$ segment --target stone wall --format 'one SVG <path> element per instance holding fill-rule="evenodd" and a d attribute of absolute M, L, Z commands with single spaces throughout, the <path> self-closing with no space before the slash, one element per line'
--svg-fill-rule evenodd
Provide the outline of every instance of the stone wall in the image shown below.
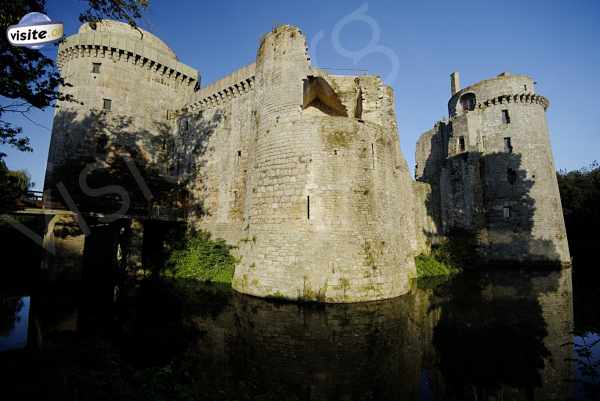
<path fill-rule="evenodd" d="M 431 183 L 433 193 L 439 188 L 439 196 L 433 197 L 441 210 L 442 229 L 445 234 L 455 229 L 465 229 L 478 235 L 483 258 L 489 262 L 531 262 L 569 264 L 570 260 L 557 182 L 545 114 L 549 101 L 534 93 L 534 82 L 528 77 L 503 74 L 493 79 L 486 80 L 458 91 L 449 101 L 450 120 L 437 123 L 435 128 L 422 136 L 417 147 L 417 180 Z"/>
<path fill-rule="evenodd" d="M 408 291 L 409 277 L 415 276 L 414 257 L 416 249 L 413 191 L 407 165 L 400 151 L 391 89 L 385 86 L 378 77 L 331 76 L 310 66 L 304 35 L 297 27 L 280 26 L 263 38 L 257 54 L 257 61 L 201 90 L 196 101 L 177 113 L 176 147 L 185 167 L 180 174 L 191 186 L 196 207 L 189 218 L 197 227 L 206 229 L 236 245 L 241 261 L 234 276 L 234 289 L 254 295 L 335 302 L 361 301 L 393 297 Z"/>
<path fill-rule="evenodd" d="M 118 203 L 129 203 L 123 199 L 123 191 L 133 191 L 130 208 L 143 209 L 151 206 L 151 198 L 159 199 L 170 185 L 165 176 L 169 176 L 169 146 L 173 130 L 167 116 L 167 110 L 182 106 L 191 100 L 198 78 L 197 71 L 179 62 L 172 51 L 161 41 L 149 32 L 139 31 L 119 22 L 103 21 L 94 30 L 87 24 L 82 25 L 78 33 L 65 39 L 59 47 L 57 60 L 61 73 L 68 85 L 61 89 L 63 94 L 73 96 L 75 102 L 59 101 L 54 120 L 46 174 L 44 203 L 48 206 L 65 203 L 64 194 L 59 193 L 57 184 L 61 183 L 78 206 L 95 211 L 118 196 Z M 90 188 L 119 185 L 125 189 L 106 188 L 103 192 L 90 190 L 80 183 L 80 175 L 87 165 L 104 179 L 88 178 Z M 145 193 L 131 168 L 132 162 L 152 194 Z M 119 205 L 111 207 L 114 211 Z"/>

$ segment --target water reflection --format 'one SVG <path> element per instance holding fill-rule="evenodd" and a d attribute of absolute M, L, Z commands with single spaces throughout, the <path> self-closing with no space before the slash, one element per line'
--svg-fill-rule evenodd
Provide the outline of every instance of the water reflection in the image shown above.
<path fill-rule="evenodd" d="M 22 297 L 16 296 L 0 296 L 0 351 L 16 350 L 24 348 L 27 344 L 28 335 L 27 335 L 29 323 L 28 319 L 29 315 L 30 297 L 26 296 Z"/>
<path fill-rule="evenodd" d="M 571 361 L 573 318 L 570 270 L 545 273 L 504 272 L 462 276 L 441 285 L 423 285 L 405 296 L 390 301 L 348 305 L 301 305 L 272 302 L 222 291 L 214 287 L 180 289 L 159 283 L 145 284 L 129 292 L 129 297 L 110 309 L 117 310 L 108 330 L 92 331 L 80 321 L 94 321 L 85 315 L 96 307 L 58 313 L 56 309 L 67 302 L 37 308 L 45 336 L 44 344 L 20 366 L 29 373 L 18 375 L 4 364 L 2 371 L 14 386 L 9 393 L 15 396 L 34 395 L 39 399 L 90 400 L 94 399 L 249 400 L 565 400 L 571 395 L 574 366 Z M 13 324 L 2 321 L 2 327 L 13 327 L 0 335 L 17 330 L 17 318 Z M 24 307 L 11 306 L 7 311 L 20 316 Z M 36 393 L 34 385 L 44 389 Z"/>
<path fill-rule="evenodd" d="M 573 325 L 571 271 L 544 273 L 487 273 L 457 281 L 439 291 L 441 316 L 434 330 L 433 345 L 438 365 L 434 385 L 437 398 L 451 400 L 541 399 L 548 400 L 565 400 L 572 391 L 570 382 L 573 373 L 570 342 Z"/>

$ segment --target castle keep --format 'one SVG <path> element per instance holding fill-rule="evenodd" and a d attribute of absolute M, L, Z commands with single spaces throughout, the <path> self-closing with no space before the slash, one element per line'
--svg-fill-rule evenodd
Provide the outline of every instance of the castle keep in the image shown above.
<path fill-rule="evenodd" d="M 330 74 L 311 65 L 304 34 L 296 27 L 283 25 L 266 34 L 260 42 L 255 62 L 208 86 L 201 86 L 198 71 L 179 62 L 174 53 L 154 35 L 114 21 L 104 21 L 93 28 L 85 24 L 59 47 L 58 61 L 63 77 L 74 86 L 64 88 L 77 102 L 60 102 L 55 116 L 44 191 L 46 208 L 64 204 L 98 220 L 98 226 L 114 224 L 127 236 L 113 241 L 117 256 L 126 248 L 130 264 L 143 264 L 145 252 L 155 247 L 157 234 L 165 231 L 160 222 L 183 221 L 236 245 L 240 261 L 235 271 L 233 288 L 246 294 L 332 302 L 352 302 L 391 298 L 407 292 L 415 271 L 414 257 L 455 228 L 463 228 L 479 235 L 482 252 L 489 260 L 567 262 L 569 258 L 544 113 L 548 101 L 533 94 L 533 82 L 527 77 L 500 77 L 456 92 L 450 101 L 450 121 L 441 122 L 419 140 L 417 182 L 413 181 L 400 151 L 392 90 L 376 76 L 343 76 Z M 69 254 L 83 253 L 91 238 L 64 219 L 49 227 L 48 238 L 57 230 L 68 233 Z"/>

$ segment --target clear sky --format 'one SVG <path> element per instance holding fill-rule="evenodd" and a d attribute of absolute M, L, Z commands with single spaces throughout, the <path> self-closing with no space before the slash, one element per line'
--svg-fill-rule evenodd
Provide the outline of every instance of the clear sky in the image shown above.
<path fill-rule="evenodd" d="M 285 23 L 299 26 L 307 35 L 313 63 L 319 67 L 363 70 L 380 75 L 394 88 L 401 146 L 412 171 L 415 146 L 418 136 L 447 114 L 447 102 L 450 94 L 449 73 L 459 70 L 463 87 L 504 71 L 529 75 L 537 81 L 537 91 L 551 101 L 547 112 L 555 161 L 558 169 L 576 169 L 600 158 L 600 0 L 557 1 L 548 0 L 460 1 L 325 1 L 240 1 L 150 0 L 150 7 L 139 25 L 162 38 L 175 52 L 180 60 L 200 71 L 203 86 L 254 60 L 260 37 L 275 25 Z M 35 111 L 30 117 L 37 124 L 21 119 L 12 120 L 23 125 L 36 151 L 28 154 L 2 149 L 8 154 L 7 163 L 10 168 L 28 169 L 40 190 L 43 185 L 53 111 Z M 65 22 L 66 35 L 75 33 L 79 25 L 77 17 L 82 7 L 81 0 L 47 0 L 49 18 Z M 54 58 L 56 46 L 47 46 L 44 52 Z"/>

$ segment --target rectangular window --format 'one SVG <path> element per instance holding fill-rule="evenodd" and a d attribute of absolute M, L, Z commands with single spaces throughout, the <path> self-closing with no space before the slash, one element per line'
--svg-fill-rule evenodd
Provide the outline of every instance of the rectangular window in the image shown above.
<path fill-rule="evenodd" d="M 487 146 L 487 140 L 486 136 L 482 136 L 481 138 L 482 150 L 485 151 Z"/>
<path fill-rule="evenodd" d="M 310 220 L 310 196 L 307 196 L 307 219 Z"/>
<path fill-rule="evenodd" d="M 510 124 L 510 120 L 509 111 L 507 110 L 502 110 L 502 122 L 505 124 Z"/>
<path fill-rule="evenodd" d="M 465 140 L 464 136 L 460 136 L 458 139 L 459 145 L 459 150 L 460 152 L 464 152 L 465 150 Z"/>
<path fill-rule="evenodd" d="M 512 153 L 513 149 L 513 148 L 510 137 L 505 137 L 504 140 L 504 151 L 508 153 Z"/>
<path fill-rule="evenodd" d="M 101 63 L 92 63 L 92 73 L 96 73 L 96 74 L 100 73 L 100 69 Z"/>
<path fill-rule="evenodd" d="M 503 215 L 504 219 L 509 219 L 511 216 L 511 208 L 509 206 L 505 206 L 504 208 L 503 206 Z"/>
<path fill-rule="evenodd" d="M 103 109 L 106 110 L 111 110 L 111 107 L 112 103 L 111 99 L 103 99 Z"/>

